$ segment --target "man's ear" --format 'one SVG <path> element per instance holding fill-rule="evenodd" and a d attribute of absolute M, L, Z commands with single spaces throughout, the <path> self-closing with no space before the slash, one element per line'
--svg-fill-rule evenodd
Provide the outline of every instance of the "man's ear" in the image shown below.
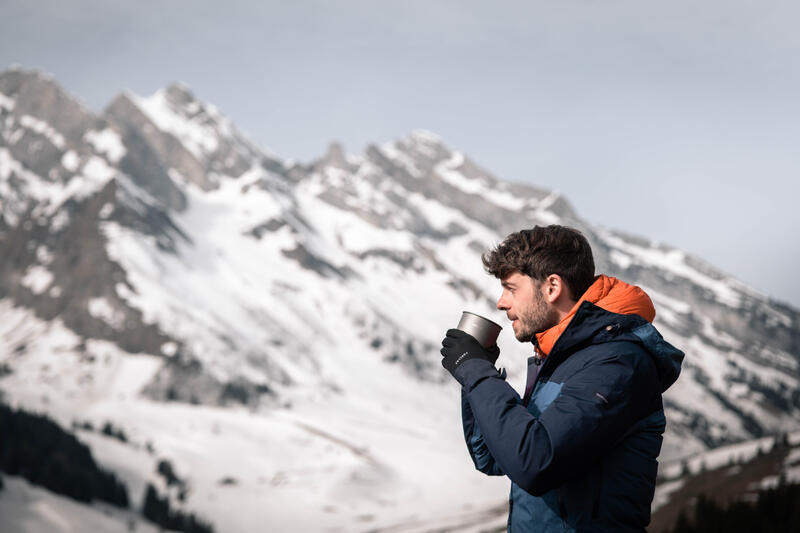
<path fill-rule="evenodd" d="M 550 274 L 545 280 L 543 288 L 545 299 L 551 304 L 555 303 L 562 295 L 568 297 L 568 290 L 562 278 L 557 274 Z"/>

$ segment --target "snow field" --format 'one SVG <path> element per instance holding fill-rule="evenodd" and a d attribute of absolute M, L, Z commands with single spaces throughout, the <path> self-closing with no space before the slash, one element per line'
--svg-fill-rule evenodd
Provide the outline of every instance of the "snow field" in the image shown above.
<path fill-rule="evenodd" d="M 93 531 L 107 533 L 128 533 L 133 525 L 138 533 L 155 533 L 162 530 L 145 521 L 137 513 L 130 511 L 123 511 L 111 506 L 100 504 L 88 506 L 30 484 L 22 478 L 3 476 L 4 487 L 0 497 L 0 519 L 4 533 L 19 533 L 42 532 L 62 533 L 85 532 Z"/>
<path fill-rule="evenodd" d="M 92 423 L 96 429 L 109 419 L 129 437 L 128 445 L 93 432 L 79 431 L 80 438 L 89 444 L 100 464 L 117 472 L 128 485 L 133 502 L 138 504 L 147 481 L 159 483 L 154 469 L 158 459 L 167 458 L 191 485 L 185 508 L 215 521 L 219 530 L 254 531 L 264 527 L 316 530 L 322 525 L 351 532 L 356 525 L 375 527 L 402 521 L 432 518 L 443 508 L 459 515 L 464 505 L 478 506 L 496 497 L 500 504 L 505 497 L 506 480 L 486 478 L 473 470 L 463 445 L 459 421 L 457 385 L 443 387 L 396 375 L 396 370 L 374 359 L 353 359 L 352 354 L 330 354 L 342 364 L 342 373 L 360 385 L 347 388 L 352 392 L 314 398 L 298 390 L 292 409 L 262 412 L 149 402 L 135 395 L 163 363 L 159 358 L 121 353 L 112 344 L 91 342 L 86 350 L 97 357 L 89 381 L 70 374 L 67 369 L 78 366 L 68 351 L 75 339 L 62 331 L 63 365 L 44 376 L 36 372 L 43 360 L 52 359 L 53 341 L 30 347 L 25 364 L 15 364 L 13 374 L 5 378 L 4 388 L 12 404 L 35 405 L 37 399 L 29 396 L 30 384 L 46 380 L 50 398 L 42 405 L 65 426 L 75 420 Z M 4 306 L 4 319 L 37 323 L 33 317 L 10 316 L 17 312 Z M 402 381 L 388 398 L 384 383 L 391 379 Z M 233 485 L 219 484 L 224 477 L 236 479 Z M 146 443 L 154 444 L 155 454 L 147 452 Z M 32 331 L 41 342 L 48 337 Z M 345 337 L 342 342 L 357 342 Z"/>

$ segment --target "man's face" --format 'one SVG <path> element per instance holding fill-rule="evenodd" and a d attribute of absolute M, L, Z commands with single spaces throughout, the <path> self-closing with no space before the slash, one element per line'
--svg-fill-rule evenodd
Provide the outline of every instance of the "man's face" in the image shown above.
<path fill-rule="evenodd" d="M 538 283 L 530 277 L 521 273 L 515 272 L 501 280 L 503 291 L 497 303 L 497 309 L 506 311 L 507 316 L 512 322 L 512 327 L 518 341 L 525 342 L 532 340 L 534 334 L 543 332 L 558 323 L 558 313 L 545 298 L 542 287 L 544 283 Z"/>

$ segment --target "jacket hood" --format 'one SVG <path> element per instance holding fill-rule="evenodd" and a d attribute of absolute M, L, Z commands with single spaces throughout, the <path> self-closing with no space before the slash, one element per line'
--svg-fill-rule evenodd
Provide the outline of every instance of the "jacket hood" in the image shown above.
<path fill-rule="evenodd" d="M 583 302 L 587 301 L 601 308 L 616 314 L 641 316 L 649 322 L 653 321 L 655 317 L 655 310 L 650 298 L 641 288 L 624 282 L 616 278 L 600 274 L 572 308 L 568 314 L 556 325 L 545 331 L 536 335 L 540 351 L 546 356 L 551 352 L 552 348 L 569 325 Z"/>
<path fill-rule="evenodd" d="M 559 360 L 581 347 L 615 341 L 624 341 L 633 342 L 642 346 L 654 360 L 662 392 L 671 386 L 678 378 L 684 356 L 683 352 L 666 341 L 652 324 L 640 315 L 612 313 L 588 301 L 584 300 L 579 306 L 568 326 L 556 342 L 548 359 L 556 359 L 551 363 L 558 364 Z"/>

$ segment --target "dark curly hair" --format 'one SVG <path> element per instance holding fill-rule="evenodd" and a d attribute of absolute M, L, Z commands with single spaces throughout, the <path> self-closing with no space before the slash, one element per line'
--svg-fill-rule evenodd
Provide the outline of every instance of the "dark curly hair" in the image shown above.
<path fill-rule="evenodd" d="M 593 282 L 595 267 L 591 248 L 586 238 L 576 229 L 558 225 L 550 225 L 545 227 L 539 226 L 510 234 L 494 249 L 483 254 L 482 259 L 486 271 L 501 280 L 514 272 L 520 272 L 540 282 L 545 280 L 550 274 L 557 274 L 564 280 L 572 296 L 577 301 Z"/>

